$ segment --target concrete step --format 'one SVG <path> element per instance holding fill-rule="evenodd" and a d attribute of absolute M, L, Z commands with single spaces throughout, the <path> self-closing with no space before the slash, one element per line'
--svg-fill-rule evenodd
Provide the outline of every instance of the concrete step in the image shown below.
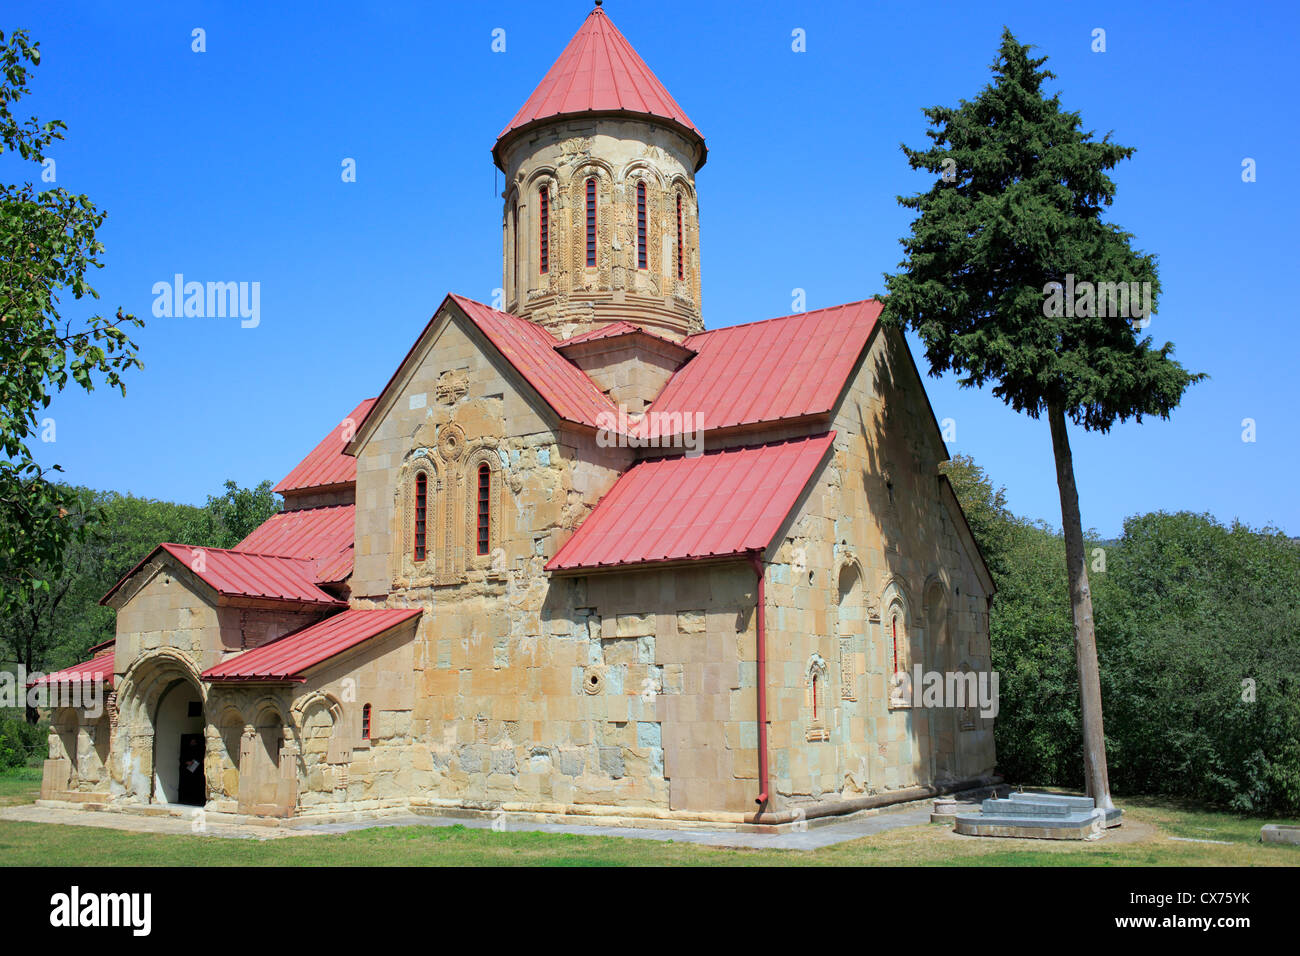
<path fill-rule="evenodd" d="M 984 816 L 1044 817 L 1055 818 L 1063 818 L 1078 812 L 1066 805 L 1013 799 L 1002 800 L 985 800 L 981 808 Z"/>

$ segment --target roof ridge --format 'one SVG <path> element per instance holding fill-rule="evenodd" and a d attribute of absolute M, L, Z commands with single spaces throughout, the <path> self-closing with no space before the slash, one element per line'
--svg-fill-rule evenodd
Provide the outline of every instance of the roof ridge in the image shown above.
<path fill-rule="evenodd" d="M 268 558 L 279 560 L 304 562 L 308 563 L 317 559 L 311 559 L 264 552 L 246 551 L 235 548 L 224 548 L 189 544 L 178 542 L 161 542 L 157 548 L 169 547 L 197 549 L 208 552 L 216 552 L 244 556 Z"/>
<path fill-rule="evenodd" d="M 320 504 L 290 509 L 283 509 L 270 515 L 267 520 L 281 515 L 302 514 L 330 509 L 351 508 L 356 508 L 355 502 L 349 503 Z"/>
<path fill-rule="evenodd" d="M 570 345 L 581 344 L 606 338 L 611 338 L 623 335 L 641 334 L 688 351 L 694 351 L 684 344 L 665 335 L 639 324 L 620 318 L 598 326 L 583 333 L 564 339 L 557 340 L 553 347 L 558 350 Z"/>

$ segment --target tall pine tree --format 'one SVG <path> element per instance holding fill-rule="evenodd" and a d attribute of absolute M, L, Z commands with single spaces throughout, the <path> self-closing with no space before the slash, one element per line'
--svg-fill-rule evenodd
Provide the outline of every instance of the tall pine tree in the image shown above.
<path fill-rule="evenodd" d="M 1019 412 L 1048 418 L 1061 502 L 1083 719 L 1085 780 L 1099 807 L 1110 808 L 1096 643 L 1080 513 L 1066 419 L 1090 431 L 1107 432 L 1114 423 L 1156 414 L 1166 419 L 1189 385 L 1205 376 L 1190 373 L 1171 358 L 1172 344 L 1154 348 L 1141 310 L 1148 300 L 1153 312 L 1160 292 L 1155 256 L 1133 250 L 1129 233 L 1102 219 L 1103 208 L 1112 202 L 1116 186 L 1105 173 L 1135 151 L 1082 130 L 1079 114 L 1062 109 L 1058 95 L 1044 96 L 1043 83 L 1056 77 L 1004 28 L 992 80 L 973 101 L 927 109 L 929 149 L 903 148 L 911 167 L 938 175 L 930 190 L 898 201 L 919 213 L 903 243 L 906 255 L 897 274 L 887 276 L 886 318 L 916 331 L 924 343 L 931 376 L 953 371 L 964 388 L 992 384 L 992 393 Z"/>

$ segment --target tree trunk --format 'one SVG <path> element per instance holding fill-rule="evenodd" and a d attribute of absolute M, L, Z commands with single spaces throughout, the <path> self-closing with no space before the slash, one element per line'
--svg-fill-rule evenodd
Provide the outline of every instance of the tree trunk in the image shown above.
<path fill-rule="evenodd" d="M 20 691 L 24 695 L 25 719 L 30 726 L 38 725 L 40 717 L 39 710 L 31 705 L 27 696 L 29 690 L 24 686 Z M 26 652 L 25 659 L 20 663 L 27 673 L 27 679 L 31 680 L 31 675 L 33 655 L 33 645 L 34 639 L 30 630 L 26 636 Z"/>
<path fill-rule="evenodd" d="M 1099 674 L 1092 603 L 1086 564 L 1080 511 L 1064 411 L 1060 406 L 1049 403 L 1048 411 L 1061 505 L 1074 630 L 1083 730 L 1083 750 L 1086 791 L 1101 809 L 1112 809 L 1107 770 Z"/>

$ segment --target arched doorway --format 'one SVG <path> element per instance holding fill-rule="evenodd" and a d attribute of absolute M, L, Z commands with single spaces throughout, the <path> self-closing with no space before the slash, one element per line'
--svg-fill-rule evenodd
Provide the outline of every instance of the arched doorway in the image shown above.
<path fill-rule="evenodd" d="M 178 678 L 166 686 L 160 695 L 153 715 L 154 745 L 152 802 L 201 806 L 206 802 L 204 716 L 200 691 L 188 679 Z"/>

